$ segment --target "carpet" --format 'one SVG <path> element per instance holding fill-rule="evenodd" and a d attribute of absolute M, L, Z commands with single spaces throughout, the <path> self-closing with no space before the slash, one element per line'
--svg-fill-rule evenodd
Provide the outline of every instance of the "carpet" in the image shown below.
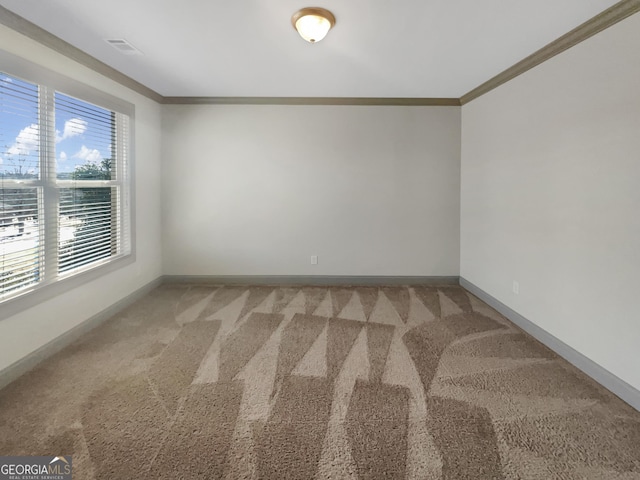
<path fill-rule="evenodd" d="M 257 287 L 163 285 L 0 392 L 0 455 L 72 455 L 75 479 L 640 479 L 640 414 L 460 287 Z"/>

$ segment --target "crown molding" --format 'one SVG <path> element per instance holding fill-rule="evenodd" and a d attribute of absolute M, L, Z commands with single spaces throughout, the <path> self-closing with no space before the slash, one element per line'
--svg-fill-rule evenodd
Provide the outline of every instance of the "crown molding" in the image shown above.
<path fill-rule="evenodd" d="M 622 0 L 544 47 L 470 91 L 460 98 L 460 104 L 464 105 L 557 55 L 630 16 L 640 11 L 640 0 Z"/>
<path fill-rule="evenodd" d="M 162 104 L 185 105 L 192 105 L 197 104 L 212 105 L 339 105 L 374 106 L 460 106 L 460 100 L 456 98 L 384 98 L 362 97 L 164 97 Z"/>
<path fill-rule="evenodd" d="M 0 23 L 75 61 L 148 98 L 162 104 L 179 105 L 329 105 L 418 106 L 459 106 L 464 105 L 570 48 L 628 17 L 640 11 L 640 0 L 622 0 L 529 56 L 458 98 L 379 98 L 357 97 L 165 97 L 128 76 L 0 5 Z"/>
<path fill-rule="evenodd" d="M 83 51 L 0 5 L 0 23 L 17 32 L 81 64 L 130 89 L 146 97 L 159 103 L 163 102 L 163 96 L 148 87 L 104 63 Z"/>

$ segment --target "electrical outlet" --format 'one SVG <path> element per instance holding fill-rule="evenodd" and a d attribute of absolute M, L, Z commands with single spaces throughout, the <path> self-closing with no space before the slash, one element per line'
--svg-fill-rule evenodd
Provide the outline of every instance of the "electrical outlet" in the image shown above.
<path fill-rule="evenodd" d="M 519 295 L 519 282 L 517 281 L 513 281 L 512 288 L 513 293 L 517 295 L 518 293 Z"/>
<path fill-rule="evenodd" d="M 317 265 L 318 263 L 318 256 L 316 255 L 312 255 L 311 258 L 311 264 L 313 265 Z"/>

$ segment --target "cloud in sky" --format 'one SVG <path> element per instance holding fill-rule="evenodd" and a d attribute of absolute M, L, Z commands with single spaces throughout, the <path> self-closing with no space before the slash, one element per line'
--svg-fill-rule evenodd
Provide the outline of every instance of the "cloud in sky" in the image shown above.
<path fill-rule="evenodd" d="M 67 156 L 66 152 L 62 151 L 61 150 L 59 157 L 60 161 L 64 161 L 67 160 Z"/>
<path fill-rule="evenodd" d="M 68 138 L 71 138 L 83 134 L 87 129 L 88 124 L 85 120 L 78 118 L 73 118 L 65 121 L 64 129 L 62 133 L 58 130 L 56 132 L 56 144 Z"/>
<path fill-rule="evenodd" d="M 83 160 L 84 160 L 88 163 L 93 163 L 95 164 L 100 162 L 103 158 L 100 152 L 96 149 L 90 149 L 83 144 L 81 148 L 77 153 L 73 155 L 73 158 L 77 158 Z"/>
<path fill-rule="evenodd" d="M 39 136 L 39 126 L 36 124 L 31 124 L 20 131 L 13 146 L 12 146 L 6 151 L 10 155 L 28 155 L 32 152 L 38 150 Z"/>

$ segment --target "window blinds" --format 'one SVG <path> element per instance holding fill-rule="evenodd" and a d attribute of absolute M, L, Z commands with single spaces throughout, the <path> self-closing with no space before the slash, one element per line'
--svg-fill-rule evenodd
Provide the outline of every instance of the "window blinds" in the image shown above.
<path fill-rule="evenodd" d="M 117 255 L 121 252 L 121 223 L 120 182 L 117 161 L 113 161 L 118 152 L 116 113 L 60 93 L 55 92 L 56 156 L 58 163 L 57 173 L 58 199 L 59 229 L 57 252 L 58 273 L 62 274 L 101 260 Z M 74 137 L 82 137 L 82 143 L 75 142 L 76 153 L 71 156 L 64 151 L 66 145 L 71 144 Z"/>
<path fill-rule="evenodd" d="M 129 117 L 46 87 L 27 82 L 0 72 L 0 267 L 0 302 L 26 291 L 35 289 L 130 253 L 128 154 Z"/>
<path fill-rule="evenodd" d="M 39 86 L 0 73 L 0 267 L 0 300 L 15 292 L 38 283 L 41 279 L 43 256 L 42 230 L 43 226 L 41 220 L 42 184 L 40 176 L 40 137 Z"/>

